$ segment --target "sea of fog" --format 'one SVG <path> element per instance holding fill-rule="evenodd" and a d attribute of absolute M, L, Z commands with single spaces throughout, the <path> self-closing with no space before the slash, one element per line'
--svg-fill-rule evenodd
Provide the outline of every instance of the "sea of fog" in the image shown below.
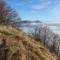
<path fill-rule="evenodd" d="M 48 27 L 50 27 L 50 30 L 51 28 L 53 32 L 59 34 L 60 36 L 60 27 L 55 25 L 54 27 L 53 25 Z"/>
<path fill-rule="evenodd" d="M 33 28 L 37 25 L 40 26 L 43 25 L 44 26 L 44 23 L 40 23 L 38 24 L 38 23 L 24 23 L 24 24 L 22 24 L 22 29 L 24 32 L 29 32 L 29 31 L 32 31 Z M 60 35 L 60 24 L 56 24 L 57 23 L 49 24 L 47 23 L 48 26 L 54 33 L 56 33 Z M 40 25 L 39 24 L 40 24 Z"/>

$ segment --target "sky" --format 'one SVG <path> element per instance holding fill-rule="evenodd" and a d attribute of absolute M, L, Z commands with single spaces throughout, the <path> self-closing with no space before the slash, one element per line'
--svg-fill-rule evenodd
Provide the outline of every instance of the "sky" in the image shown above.
<path fill-rule="evenodd" d="M 49 26 L 54 30 L 59 31 L 58 33 L 60 33 L 60 27 L 60 26 L 56 26 L 56 24 L 60 24 L 60 0 L 6 0 L 7 4 L 17 11 L 18 15 L 20 16 L 22 20 L 39 20 L 45 22 L 47 22 L 45 23 L 52 25 L 50 24 L 55 24 L 55 26 Z"/>
<path fill-rule="evenodd" d="M 6 0 L 7 3 L 13 8 L 14 8 L 22 19 L 23 20 L 36 20 L 49 21 L 53 21 L 51 20 L 56 21 L 54 20 L 58 21 L 56 20 L 60 21 L 60 0 Z"/>

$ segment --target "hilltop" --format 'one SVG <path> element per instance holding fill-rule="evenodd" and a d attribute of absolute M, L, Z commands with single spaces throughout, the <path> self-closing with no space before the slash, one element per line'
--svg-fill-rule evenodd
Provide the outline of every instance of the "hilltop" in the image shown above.
<path fill-rule="evenodd" d="M 45 47 L 44 46 L 42 43 L 38 42 L 27 36 L 28 35 L 17 28 L 9 26 L 6 26 L 0 25 L 0 60 L 5 60 L 3 59 L 7 60 L 5 59 L 10 60 L 56 60 L 57 58 L 54 54 L 50 53 L 50 51 Z"/>

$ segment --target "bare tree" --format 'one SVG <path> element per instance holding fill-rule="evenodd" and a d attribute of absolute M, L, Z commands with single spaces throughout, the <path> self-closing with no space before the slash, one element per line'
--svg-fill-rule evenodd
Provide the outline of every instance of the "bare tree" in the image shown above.
<path fill-rule="evenodd" d="M 56 34 L 53 38 L 53 41 L 51 47 L 49 48 L 51 52 L 55 52 L 56 46 L 55 47 L 56 43 L 56 40 L 57 36 Z"/>
<path fill-rule="evenodd" d="M 16 11 L 15 11 L 10 7 L 6 4 L 4 0 L 0 0 L 0 24 L 3 24 L 8 25 L 8 24 L 12 25 L 16 25 L 17 27 L 17 22 L 20 22 L 21 18 L 17 15 Z"/>
<path fill-rule="evenodd" d="M 31 37 L 36 40 L 39 41 L 41 41 L 40 36 L 41 31 L 42 27 L 40 26 L 41 27 L 35 26 L 32 31 L 31 30 L 29 34 L 30 36 Z"/>
<path fill-rule="evenodd" d="M 44 45 L 46 44 L 47 32 L 47 26 L 46 26 L 43 28 L 44 32 L 44 43 L 43 41 Z"/>

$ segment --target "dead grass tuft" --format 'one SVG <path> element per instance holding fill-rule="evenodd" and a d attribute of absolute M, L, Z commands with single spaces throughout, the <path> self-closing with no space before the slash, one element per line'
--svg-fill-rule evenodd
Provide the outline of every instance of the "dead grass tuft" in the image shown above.
<path fill-rule="evenodd" d="M 10 26 L 0 26 L 0 44 L 1 42 L 0 47 L 1 45 L 0 52 L 1 52 L 0 57 L 1 59 L 6 58 L 8 60 L 56 60 L 57 58 L 55 55 L 51 54 L 47 48 L 46 48 L 40 43 L 28 37 L 26 33 L 23 32 L 18 29 L 14 28 Z M 3 44 L 1 43 L 4 38 L 5 40 L 5 44 Z M 6 48 L 8 51 L 5 51 Z M 3 55 L 6 54 L 6 56 Z M 2 45 L 3 45 L 3 46 L 2 47 Z"/>

